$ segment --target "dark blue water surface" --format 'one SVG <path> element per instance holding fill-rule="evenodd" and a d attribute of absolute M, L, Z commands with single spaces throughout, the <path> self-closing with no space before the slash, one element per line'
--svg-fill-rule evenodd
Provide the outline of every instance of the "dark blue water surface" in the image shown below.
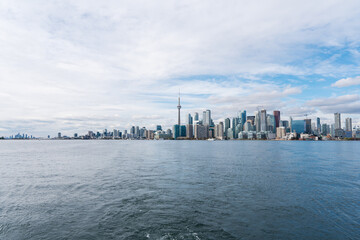
<path fill-rule="evenodd" d="M 35 141 L 0 141 L 0 239 L 360 239 L 360 142 L 242 141 Z"/>

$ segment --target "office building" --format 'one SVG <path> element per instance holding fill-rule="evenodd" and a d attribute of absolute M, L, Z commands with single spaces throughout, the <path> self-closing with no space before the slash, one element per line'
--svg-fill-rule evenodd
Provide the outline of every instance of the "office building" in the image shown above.
<path fill-rule="evenodd" d="M 352 131 L 352 118 L 346 118 L 346 123 L 345 121 L 346 125 L 345 123 L 346 127 L 346 131 Z"/>
<path fill-rule="evenodd" d="M 341 129 L 341 114 L 339 113 L 334 113 L 335 127 L 334 125 L 335 129 Z"/>
<path fill-rule="evenodd" d="M 280 128 L 280 111 L 276 110 L 272 112 L 274 113 L 273 114 L 275 119 L 275 128 L 276 130 L 279 126 Z"/>

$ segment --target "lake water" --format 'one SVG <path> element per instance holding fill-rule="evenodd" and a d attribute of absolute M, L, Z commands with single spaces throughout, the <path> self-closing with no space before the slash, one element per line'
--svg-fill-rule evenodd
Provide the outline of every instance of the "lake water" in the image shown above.
<path fill-rule="evenodd" d="M 0 141 L 0 239 L 281 239 L 360 239 L 360 142 L 247 141 L 53 141 Z"/>

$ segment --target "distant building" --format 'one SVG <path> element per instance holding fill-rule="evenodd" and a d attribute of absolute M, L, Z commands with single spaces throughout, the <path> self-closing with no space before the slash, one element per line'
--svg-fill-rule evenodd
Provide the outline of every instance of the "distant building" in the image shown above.
<path fill-rule="evenodd" d="M 224 126 L 223 122 L 218 122 L 220 123 L 216 125 L 215 130 L 215 137 L 218 139 L 222 139 L 220 140 L 224 139 Z"/>
<path fill-rule="evenodd" d="M 280 127 L 276 128 L 276 137 L 279 139 L 285 138 L 286 136 L 286 131 L 285 127 Z"/>
<path fill-rule="evenodd" d="M 58 132 L 58 138 L 61 138 L 62 137 L 61 132 Z"/>
<path fill-rule="evenodd" d="M 190 125 L 188 124 L 193 124 L 193 119 L 190 113 L 188 115 L 188 119 L 187 124 Z"/>
<path fill-rule="evenodd" d="M 186 137 L 190 139 L 192 139 L 194 137 L 193 134 L 193 125 L 191 124 L 187 124 L 186 127 Z"/>
<path fill-rule="evenodd" d="M 208 137 L 208 125 L 194 125 L 194 137 L 199 140 L 207 139 Z"/>
<path fill-rule="evenodd" d="M 162 131 L 162 126 L 161 125 L 157 125 L 156 127 L 156 131 Z"/>
<path fill-rule="evenodd" d="M 199 121 L 199 115 L 196 111 L 195 113 L 194 117 L 194 121 Z"/>
<path fill-rule="evenodd" d="M 352 131 L 352 119 L 350 118 L 346 118 L 346 129 L 344 130 L 348 131 Z"/>
<path fill-rule="evenodd" d="M 280 111 L 276 110 L 272 112 L 274 113 L 273 114 L 275 119 L 275 128 L 276 130 L 279 126 L 280 128 Z"/>
<path fill-rule="evenodd" d="M 305 128 L 305 121 L 303 120 L 292 120 L 292 132 L 296 132 L 297 134 L 304 133 L 306 131 Z"/>
<path fill-rule="evenodd" d="M 248 116 L 246 117 L 247 121 L 251 121 L 251 124 L 254 125 L 255 125 L 255 116 Z"/>
<path fill-rule="evenodd" d="M 264 131 L 263 132 L 267 131 L 268 127 L 267 122 L 267 116 L 265 108 L 264 110 L 263 108 L 260 112 L 260 131 Z"/>
<path fill-rule="evenodd" d="M 341 114 L 339 113 L 334 113 L 335 126 L 335 130 L 337 129 L 341 129 Z"/>
<path fill-rule="evenodd" d="M 305 132 L 303 133 L 311 134 L 312 130 L 311 129 L 311 119 L 306 119 L 304 120 L 305 124 Z"/>
<path fill-rule="evenodd" d="M 225 123 L 224 126 L 224 134 L 226 138 L 228 137 L 227 134 L 227 130 L 230 129 L 230 122 L 231 122 L 229 118 L 226 118 L 224 122 Z"/>

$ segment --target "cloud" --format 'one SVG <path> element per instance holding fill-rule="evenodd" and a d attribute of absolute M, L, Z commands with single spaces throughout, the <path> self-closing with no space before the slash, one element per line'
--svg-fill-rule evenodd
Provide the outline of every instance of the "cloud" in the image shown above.
<path fill-rule="evenodd" d="M 326 98 L 314 99 L 307 102 L 306 104 L 319 110 L 324 113 L 333 113 L 337 112 L 353 114 L 360 114 L 360 95 L 356 94 L 351 94 L 353 95 L 346 95 L 335 97 Z"/>
<path fill-rule="evenodd" d="M 300 2 L 280 1 L 195 1 L 114 1 L 101 2 L 97 1 L 18 1 L 2 0 L 0 4 L 0 89 L 1 129 L 0 135 L 9 134 L 24 128 L 44 136 L 66 130 L 70 136 L 71 131 L 84 132 L 91 130 L 107 128 L 127 128 L 134 124 L 150 127 L 160 124 L 168 127 L 176 121 L 177 91 L 181 89 L 183 96 L 183 112 L 212 108 L 216 118 L 234 115 L 239 109 L 255 110 L 257 106 L 263 105 L 269 109 L 281 109 L 285 111 L 301 109 L 303 102 L 314 97 L 304 90 L 304 85 L 310 84 L 309 89 L 318 89 L 304 80 L 316 73 L 316 79 L 340 78 L 347 74 L 359 75 L 357 47 L 360 43 L 359 20 L 360 10 L 358 1 L 305 1 Z M 353 59 L 342 63 L 343 52 L 351 52 Z M 331 96 L 331 92 L 322 93 L 318 90 L 322 97 Z"/>
<path fill-rule="evenodd" d="M 352 86 L 356 85 L 360 85 L 360 76 L 356 76 L 358 77 L 348 78 L 344 78 L 337 81 L 330 86 L 335 87 L 340 87 L 338 88 Z"/>

